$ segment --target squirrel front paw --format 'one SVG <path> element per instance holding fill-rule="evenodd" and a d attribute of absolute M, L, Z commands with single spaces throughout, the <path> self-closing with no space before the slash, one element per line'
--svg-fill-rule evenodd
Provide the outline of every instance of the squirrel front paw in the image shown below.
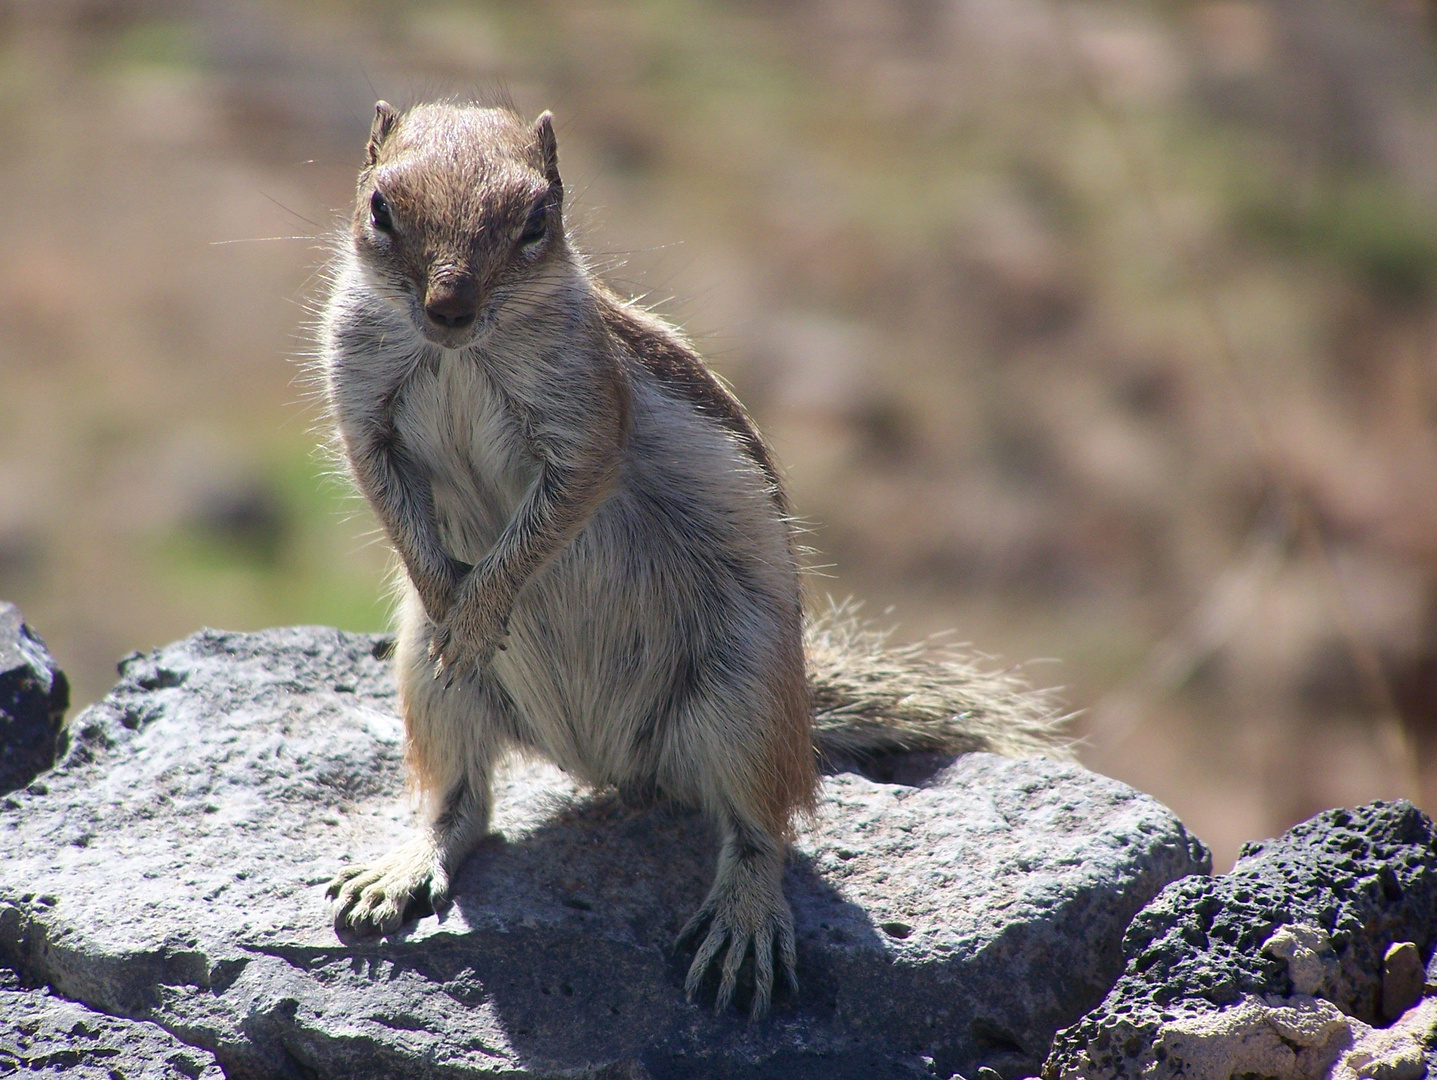
<path fill-rule="evenodd" d="M 481 595 L 472 599 L 466 598 L 455 604 L 445 622 L 436 626 L 430 642 L 429 654 L 434 666 L 434 676 L 449 685 L 457 678 L 489 664 L 498 650 L 504 649 L 510 605 L 501 606 Z"/>

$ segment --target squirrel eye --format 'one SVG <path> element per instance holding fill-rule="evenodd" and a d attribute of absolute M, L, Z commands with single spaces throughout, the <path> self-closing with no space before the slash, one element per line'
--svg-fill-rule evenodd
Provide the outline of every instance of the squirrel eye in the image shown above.
<path fill-rule="evenodd" d="M 372 222 L 375 228 L 387 233 L 392 232 L 394 225 L 388 202 L 380 192 L 376 190 L 371 197 L 370 204 Z"/>
<path fill-rule="evenodd" d="M 546 200 L 538 203 L 530 210 L 519 238 L 518 243 L 525 247 L 531 246 L 544 239 L 547 233 L 549 204 Z"/>

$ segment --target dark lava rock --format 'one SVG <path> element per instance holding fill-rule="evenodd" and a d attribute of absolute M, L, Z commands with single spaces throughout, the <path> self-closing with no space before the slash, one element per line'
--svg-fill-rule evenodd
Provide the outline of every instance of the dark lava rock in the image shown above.
<path fill-rule="evenodd" d="M 499 781 L 495 831 L 456 879 L 454 905 L 383 940 L 347 944 L 334 936 L 323 887 L 340 867 L 391 848 L 410 828 L 401 782 L 402 733 L 381 639 L 299 627 L 248 635 L 207 632 L 126 663 L 117 689 L 73 722 L 73 747 L 53 773 L 0 808 L 0 963 L 88 1009 L 155 1025 L 215 1058 L 229 1077 L 609 1076 L 616 1077 L 942 1077 L 992 1066 L 1008 1077 L 1034 1071 L 1056 1030 L 1096 1004 L 1121 969 L 1120 937 L 1131 916 L 1169 881 L 1207 868 L 1205 850 L 1153 799 L 1069 763 L 975 755 L 902 773 L 911 783 L 880 783 L 851 772 L 827 778 L 817 822 L 797 839 L 785 884 L 798 923 L 801 990 L 759 1025 L 683 1000 L 687 956 L 673 954 L 675 934 L 706 894 L 716 843 L 702 818 L 679 809 L 627 810 L 609 793 L 584 794 L 548 765 L 513 765 Z"/>
<path fill-rule="evenodd" d="M 69 704 L 69 683 L 50 655 L 43 641 L 24 622 L 19 608 L 0 601 L 0 796 L 28 784 L 40 773 L 51 767 L 64 748 L 63 719 Z"/>
<path fill-rule="evenodd" d="M 1393 1018 L 1383 1016 L 1383 974 L 1388 952 L 1393 943 L 1411 942 L 1420 961 L 1430 959 L 1437 944 L 1437 851 L 1432 820 L 1407 802 L 1379 802 L 1356 809 L 1326 811 L 1275 840 L 1245 846 L 1232 873 L 1216 878 L 1187 878 L 1168 887 L 1134 919 L 1124 938 L 1125 971 L 1101 1006 L 1058 1035 L 1042 1074 L 1048 1078 L 1242 1075 L 1283 1076 L 1324 1075 L 1354 1047 L 1382 1040 L 1372 1033 Z M 1353 1075 L 1397 1077 L 1420 1075 L 1419 1047 L 1427 1035 L 1415 1028 L 1412 1041 L 1394 1050 L 1396 1066 L 1353 1065 Z M 1261 1068 L 1251 1067 L 1259 1046 L 1271 1060 Z"/>

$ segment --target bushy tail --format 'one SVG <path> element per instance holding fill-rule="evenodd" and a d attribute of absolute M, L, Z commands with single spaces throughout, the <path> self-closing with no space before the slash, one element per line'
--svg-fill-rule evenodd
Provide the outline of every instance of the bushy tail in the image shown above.
<path fill-rule="evenodd" d="M 805 637 L 809 683 L 814 707 L 813 738 L 824 758 L 862 758 L 907 751 L 950 753 L 985 751 L 1012 756 L 1073 756 L 1062 729 L 1066 720 L 1047 692 L 1030 689 L 1012 670 L 986 670 L 962 649 L 932 641 L 894 648 L 887 643 L 888 634 L 858 619 L 855 604 L 829 602 L 827 610 L 806 620 Z"/>

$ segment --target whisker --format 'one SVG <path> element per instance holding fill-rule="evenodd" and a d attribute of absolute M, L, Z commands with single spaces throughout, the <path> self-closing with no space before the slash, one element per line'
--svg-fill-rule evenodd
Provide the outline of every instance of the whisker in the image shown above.
<path fill-rule="evenodd" d="M 254 238 L 242 238 L 210 241 L 208 246 L 222 246 L 234 244 L 302 240 L 311 241 L 317 238 L 310 235 L 282 235 L 277 236 Z"/>

